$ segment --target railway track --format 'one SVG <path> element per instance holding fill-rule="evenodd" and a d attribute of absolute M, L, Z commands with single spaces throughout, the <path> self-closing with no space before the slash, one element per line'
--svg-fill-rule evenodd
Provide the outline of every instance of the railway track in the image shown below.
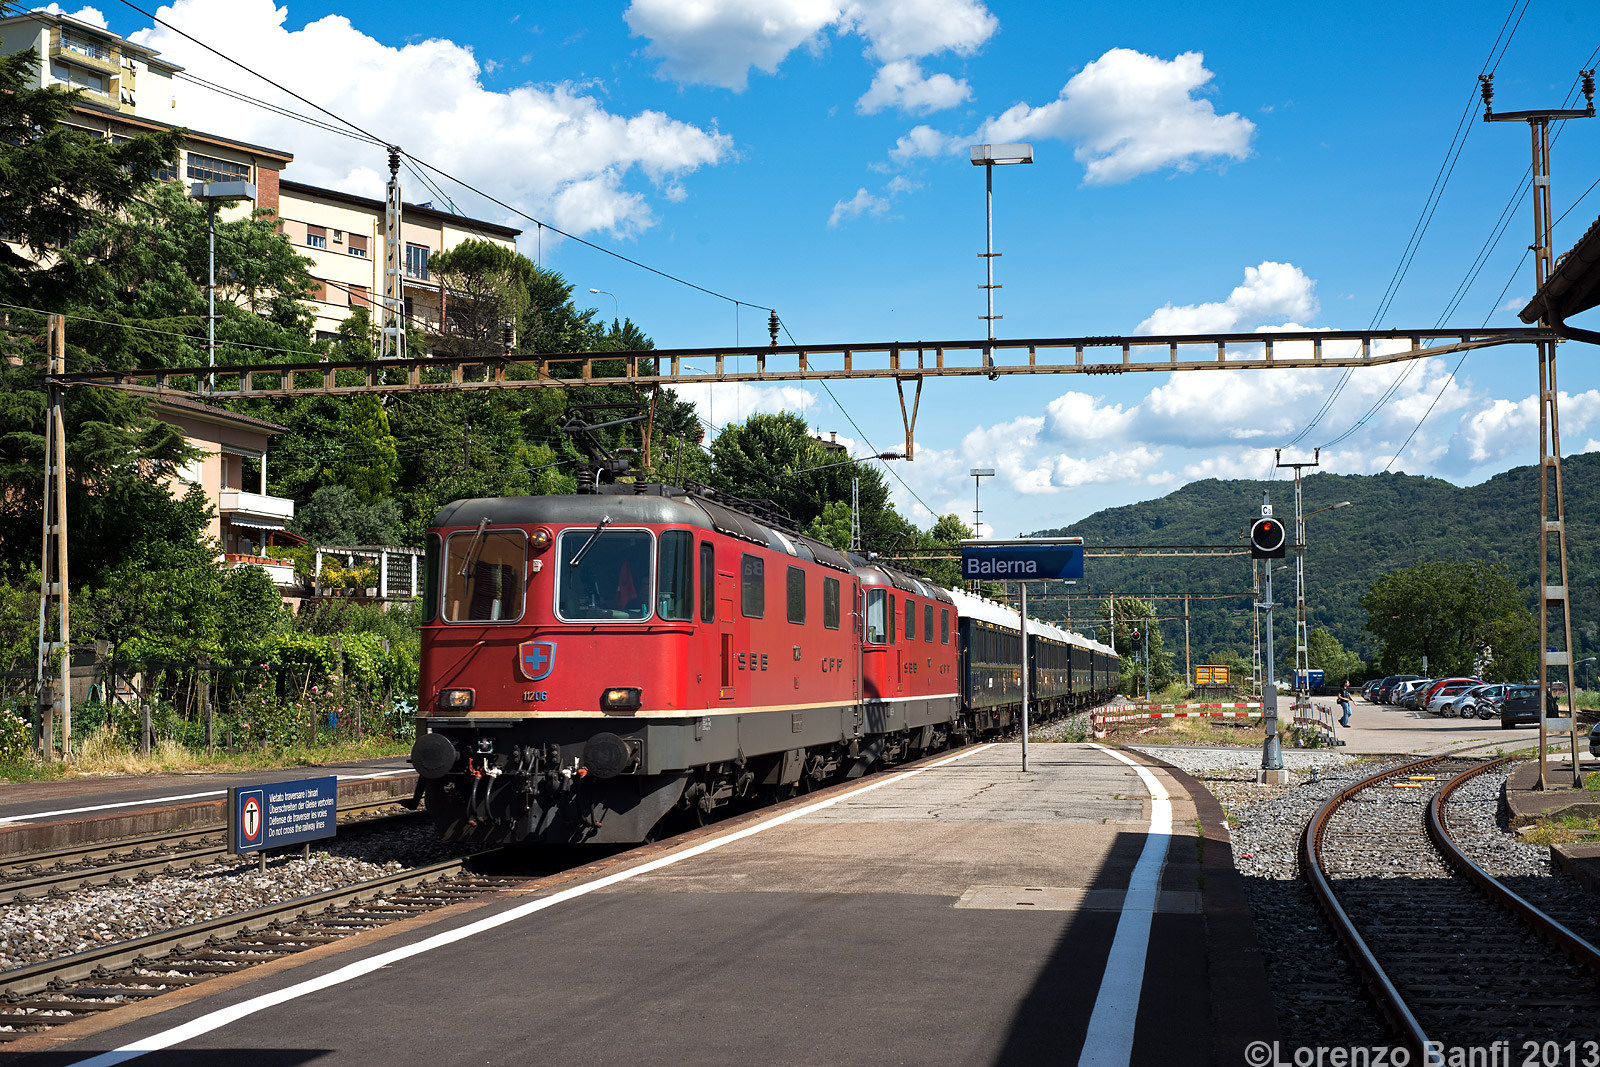
<path fill-rule="evenodd" d="M 1520 1061 L 1528 1043 L 1584 1046 L 1600 1036 L 1600 950 L 1474 862 L 1451 837 L 1445 811 L 1450 795 L 1474 777 L 1504 765 L 1509 758 L 1482 763 L 1446 756 L 1413 762 L 1359 781 L 1330 799 L 1309 822 L 1300 841 L 1301 872 L 1416 1064 L 1443 1063 L 1452 1049 L 1492 1049 L 1510 1044 L 1500 1062 Z"/>
<path fill-rule="evenodd" d="M 22 902 L 87 886 L 122 883 L 216 861 L 228 856 L 225 827 L 211 827 L 176 831 L 106 842 L 92 842 L 77 846 L 13 857 L 0 867 L 0 904 Z M 392 815 L 373 815 L 378 811 L 399 806 L 398 800 L 388 799 L 339 808 L 341 830 L 376 828 L 419 819 L 424 816 L 410 811 Z"/>
<path fill-rule="evenodd" d="M 525 881 L 528 874 L 494 875 L 472 872 L 467 866 L 481 854 L 390 875 L 0 973 L 0 1046 L 77 1020 L 279 958 Z"/>

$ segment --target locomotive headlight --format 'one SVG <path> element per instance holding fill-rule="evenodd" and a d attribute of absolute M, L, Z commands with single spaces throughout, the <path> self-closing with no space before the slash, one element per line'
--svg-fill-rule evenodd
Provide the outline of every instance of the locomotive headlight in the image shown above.
<path fill-rule="evenodd" d="M 552 542 L 553 536 L 550 530 L 546 528 L 536 528 L 529 533 L 529 541 L 533 551 L 541 551 L 547 548 Z"/>
<path fill-rule="evenodd" d="M 475 695 L 473 689 L 445 689 L 440 691 L 438 696 L 437 705 L 440 710 L 454 710 L 465 711 L 473 708 Z"/>
<path fill-rule="evenodd" d="M 602 708 L 606 710 L 636 710 L 642 705 L 642 690 L 637 687 L 615 687 L 604 690 L 602 697 Z"/>

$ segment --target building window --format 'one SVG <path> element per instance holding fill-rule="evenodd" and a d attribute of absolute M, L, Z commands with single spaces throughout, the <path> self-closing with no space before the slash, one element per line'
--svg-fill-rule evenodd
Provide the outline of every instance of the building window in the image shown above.
<path fill-rule="evenodd" d="M 353 285 L 349 287 L 349 303 L 351 307 L 371 307 L 369 287 Z"/>
<path fill-rule="evenodd" d="M 312 279 L 312 286 L 309 297 L 313 302 L 323 303 L 327 303 L 327 287 L 324 281 L 317 279 Z"/>
<path fill-rule="evenodd" d="M 405 251 L 405 276 L 425 280 L 429 279 L 427 263 L 430 250 L 424 245 L 407 244 Z"/>
<path fill-rule="evenodd" d="M 368 237 L 364 235 L 357 235 L 352 233 L 348 235 L 347 254 L 364 258 L 368 257 Z"/>
<path fill-rule="evenodd" d="M 103 42 L 85 38 L 62 31 L 60 39 L 61 48 L 98 60 L 109 62 L 114 58 L 111 47 Z"/>
<path fill-rule="evenodd" d="M 188 178 L 207 182 L 250 181 L 251 167 L 247 164 L 191 152 L 187 156 L 186 174 Z"/>
<path fill-rule="evenodd" d="M 327 245 L 327 232 L 325 227 L 308 224 L 306 242 L 307 247 L 326 249 Z"/>

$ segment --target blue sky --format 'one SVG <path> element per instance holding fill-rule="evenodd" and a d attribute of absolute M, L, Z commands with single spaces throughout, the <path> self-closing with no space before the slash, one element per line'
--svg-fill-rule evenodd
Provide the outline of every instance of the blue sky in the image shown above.
<path fill-rule="evenodd" d="M 965 156 L 977 140 L 1030 140 L 1037 163 L 995 171 L 998 335 L 1017 337 L 1372 325 L 1467 107 L 1467 137 L 1406 274 L 1376 326 L 1510 325 L 1532 291 L 1531 266 L 1517 267 L 1533 227 L 1526 199 L 1457 307 L 1454 298 L 1530 161 L 1526 126 L 1479 122 L 1475 79 L 1493 52 L 1499 110 L 1563 106 L 1600 44 L 1600 5 L 1564 0 L 1433 5 L 1344 3 L 1332 14 L 1298 5 L 987 3 L 964 0 L 635 0 L 630 3 L 440 5 L 397 0 L 178 0 L 161 18 L 539 219 L 745 303 L 775 307 L 801 344 L 982 337 L 983 174 Z M 1000 470 L 983 488 L 984 515 L 1002 536 L 1070 522 L 1100 508 L 1156 497 L 1199 477 L 1265 477 L 1273 448 L 1293 440 L 1336 383 L 1336 372 L 1238 372 L 929 382 L 924 391 L 914 463 L 898 463 L 897 504 L 925 526 L 931 509 L 971 515 L 973 466 Z M 1533 351 L 1509 347 L 1472 354 L 1446 389 L 1454 359 L 1421 361 L 1357 432 L 1322 452 L 1324 469 L 1347 473 L 1382 471 L 1437 397 L 1436 406 L 1392 469 L 1470 483 L 1537 457 Z M 443 188 L 465 213 L 525 227 L 524 250 L 560 272 L 609 317 L 612 299 L 663 347 L 713 346 L 764 339 L 766 312 L 717 300 L 571 242 L 555 241 L 462 189 Z M 381 196 L 384 151 L 183 85 L 176 121 L 295 152 L 290 178 Z M 755 410 L 801 409 L 816 429 L 880 451 L 901 445 L 899 406 L 889 382 L 833 384 L 839 406 L 816 384 L 689 391 L 719 425 Z M 1563 442 L 1568 452 L 1600 448 L 1600 377 L 1585 345 L 1562 347 Z M 275 100 L 276 92 L 116 3 L 100 9 L 105 22 L 207 78 Z M 1559 130 L 1552 174 L 1558 216 L 1600 177 L 1600 119 Z M 1369 412 L 1402 368 L 1377 368 L 1354 376 L 1302 447 L 1331 443 Z M 1558 225 L 1555 246 L 1564 252 L 1600 214 L 1599 188 Z M 407 174 L 407 200 L 439 199 Z"/>

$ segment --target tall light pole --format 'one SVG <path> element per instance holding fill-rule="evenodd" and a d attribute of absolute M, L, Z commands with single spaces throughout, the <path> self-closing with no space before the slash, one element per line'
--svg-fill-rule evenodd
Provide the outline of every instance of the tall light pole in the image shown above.
<path fill-rule="evenodd" d="M 592 294 L 611 296 L 614 302 L 615 320 L 617 324 L 617 328 L 619 332 L 621 328 L 620 317 L 620 303 L 615 294 L 609 291 L 593 288 L 587 290 Z"/>
<path fill-rule="evenodd" d="M 1307 552 L 1307 540 L 1305 520 L 1318 513 L 1351 506 L 1352 501 L 1343 501 L 1297 515 L 1297 529 L 1298 551 L 1296 563 L 1297 633 L 1297 654 L 1295 687 L 1298 699 L 1309 703 L 1309 649 L 1308 634 L 1300 632 L 1308 629 L 1308 623 L 1305 591 L 1306 587 L 1304 565 Z M 1303 654 L 1305 663 L 1299 662 Z"/>
<path fill-rule="evenodd" d="M 995 470 L 991 468 L 973 468 L 969 473 L 975 480 L 975 496 L 973 537 L 981 537 L 980 526 L 981 509 L 979 507 L 979 490 L 982 478 L 995 476 Z"/>
<path fill-rule="evenodd" d="M 190 186 L 190 194 L 194 199 L 206 201 L 208 211 L 208 266 L 207 365 L 215 367 L 215 342 L 216 236 L 216 211 L 218 202 L 231 202 L 241 200 L 256 200 L 256 189 L 253 183 L 241 181 L 224 182 L 197 182 Z M 207 392 L 214 388 L 214 374 L 208 377 Z"/>
<path fill-rule="evenodd" d="M 992 177 L 994 165 L 1033 164 L 1033 146 L 1027 143 L 974 145 L 970 147 L 971 165 L 984 167 L 986 178 L 986 251 L 982 255 L 986 262 L 986 279 L 987 313 L 984 317 L 987 325 L 987 339 L 992 342 L 995 338 L 994 324 L 995 320 L 993 291 L 999 287 L 994 284 L 993 260 L 998 254 L 993 251 Z M 992 381 L 999 377 L 993 370 L 992 346 L 984 348 L 984 364 Z"/>

